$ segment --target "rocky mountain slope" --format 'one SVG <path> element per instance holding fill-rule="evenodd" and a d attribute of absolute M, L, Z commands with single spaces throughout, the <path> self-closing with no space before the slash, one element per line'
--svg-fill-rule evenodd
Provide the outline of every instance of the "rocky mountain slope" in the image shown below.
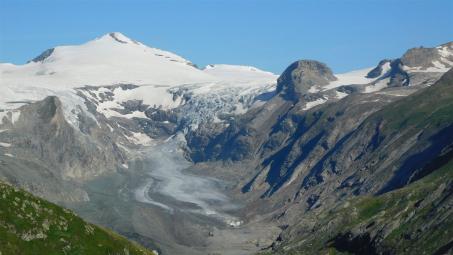
<path fill-rule="evenodd" d="M 270 185 L 265 189 L 267 193 L 272 193 L 286 182 L 297 179 L 299 174 L 311 170 L 310 176 L 306 176 L 304 188 L 323 179 L 323 167 L 333 168 L 332 173 L 337 168 L 350 168 L 337 166 L 335 161 L 329 157 L 345 157 L 335 154 L 337 149 L 343 148 L 348 141 L 354 149 L 359 150 L 353 134 L 365 129 L 360 136 L 381 139 L 380 123 L 367 124 L 366 128 L 362 125 L 372 113 L 389 104 L 432 84 L 432 80 L 436 80 L 444 74 L 443 70 L 410 73 L 409 77 L 417 77 L 416 82 L 409 80 L 406 85 L 392 86 L 390 82 L 379 91 L 367 92 L 366 88 L 375 85 L 387 75 L 391 75 L 394 71 L 389 64 L 386 74 L 382 74 L 372 83 L 345 85 L 331 85 L 339 80 L 323 63 L 303 60 L 293 63 L 280 77 L 277 87 L 277 95 L 261 107 L 251 110 L 230 124 L 228 128 L 217 134 L 202 130 L 189 134 L 188 141 L 191 157 L 196 161 L 238 159 L 258 160 L 263 170 L 247 188 Z M 336 93 L 346 93 L 347 97 L 328 97 L 332 89 Z M 410 50 L 401 59 L 405 59 L 414 50 Z M 365 146 L 376 141 L 363 141 Z M 452 47 L 451 43 L 437 48 Z M 424 57 L 420 57 L 420 63 L 424 62 Z M 362 152 L 354 152 L 359 156 Z M 213 137 L 205 140 L 204 137 Z M 323 97 L 322 102 L 318 97 Z"/>
<path fill-rule="evenodd" d="M 326 211 L 316 210 L 309 212 L 304 216 L 304 220 L 289 228 L 281 234 L 274 246 L 274 251 L 268 254 L 314 254 L 325 253 L 334 254 L 338 253 L 359 254 L 449 254 L 452 250 L 452 196 L 453 164 L 450 156 L 447 163 L 438 161 L 440 167 L 435 168 L 431 174 L 400 189 L 382 195 L 354 197 L 336 205 L 332 210 Z"/>
<path fill-rule="evenodd" d="M 157 254 L 147 250 L 110 231 L 84 221 L 72 212 L 56 205 L 35 197 L 27 192 L 20 190 L 4 183 L 0 183 L 0 254 L 7 254 L 116 254 L 143 254 Z"/>
<path fill-rule="evenodd" d="M 452 236 L 450 219 L 452 214 L 451 199 L 453 132 L 452 134 L 453 116 L 453 70 L 450 70 L 435 84 L 408 97 L 390 104 L 372 115 L 353 133 L 363 133 L 369 125 L 371 130 L 375 130 L 371 136 L 368 132 L 366 143 L 360 146 L 358 142 L 354 142 L 359 151 L 344 143 L 336 154 L 341 154 L 344 150 L 350 157 L 343 156 L 342 171 L 331 172 L 327 175 L 320 175 L 320 181 L 306 187 L 303 181 L 295 199 L 302 205 L 288 206 L 279 220 L 295 216 L 294 210 L 304 209 L 308 216 L 296 225 L 291 225 L 279 239 L 291 247 L 298 246 L 299 253 L 317 253 L 316 249 L 321 249 L 331 246 L 337 250 L 355 253 L 382 254 L 412 254 L 416 253 L 441 254 L 451 249 Z M 313 246 L 308 250 L 310 238 L 305 239 L 306 243 L 299 242 L 307 229 L 311 229 L 309 236 L 317 236 L 317 247 Z M 313 225 L 309 221 L 310 217 L 325 218 L 326 222 L 320 221 Z M 367 163 L 359 167 L 354 164 L 362 158 L 368 158 Z M 399 156 L 392 160 L 392 154 Z"/>
<path fill-rule="evenodd" d="M 248 113 L 241 116 L 242 120 L 233 121 L 228 128 L 219 132 L 213 132 L 211 128 L 194 132 L 188 136 L 189 147 L 193 147 L 190 152 L 193 160 L 197 161 L 254 158 L 260 153 L 266 153 L 267 148 L 262 148 L 268 136 L 275 135 L 269 142 L 273 139 L 286 139 L 282 137 L 277 138 L 276 125 L 291 124 L 299 121 L 295 115 L 295 121 L 291 121 L 291 113 L 303 114 L 312 108 L 328 103 L 336 102 L 351 94 L 345 102 L 354 101 L 354 98 L 363 97 L 368 97 L 367 103 L 372 104 L 383 105 L 402 96 L 408 95 L 421 88 L 431 85 L 440 78 L 440 76 L 453 66 L 451 59 L 453 55 L 453 43 L 448 43 L 435 48 L 429 48 L 435 57 L 426 62 L 428 48 L 414 48 L 405 53 L 401 58 L 393 60 L 383 60 L 376 67 L 335 75 L 325 64 L 311 60 L 296 61 L 287 68 L 279 78 L 276 93 L 280 95 L 271 98 L 264 106 L 252 109 Z M 240 150 L 244 150 L 247 155 L 242 155 Z M 210 139 L 204 139 L 205 136 L 214 138 Z M 370 114 L 363 110 L 363 114 Z M 264 154 L 258 157 L 266 157 Z"/>
<path fill-rule="evenodd" d="M 329 86 L 338 79 L 324 64 L 314 61 L 298 61 L 291 65 L 278 80 L 277 95 L 260 108 L 254 109 L 232 122 L 228 128 L 219 133 L 213 133 L 209 129 L 199 130 L 188 136 L 189 154 L 196 161 L 229 161 L 228 168 L 235 169 L 238 164 L 243 171 L 234 173 L 243 176 L 237 189 L 242 191 L 238 196 L 250 200 L 247 209 L 250 222 L 257 221 L 256 212 L 267 217 L 264 221 L 278 223 L 282 229 L 282 234 L 275 243 L 274 249 L 286 251 L 295 245 L 301 254 L 317 254 L 319 250 L 309 250 L 306 245 L 310 245 L 309 240 L 318 236 L 318 228 L 333 232 L 333 228 L 321 228 L 315 219 L 341 205 L 347 204 L 346 200 L 370 196 L 391 196 L 386 193 L 400 189 L 436 170 L 450 159 L 453 140 L 452 98 L 453 71 L 444 72 L 446 68 L 423 67 L 426 58 L 424 48 L 409 50 L 401 59 L 390 61 L 399 65 L 395 67 L 389 63 L 386 73 L 372 83 L 336 86 Z M 347 91 L 349 95 L 341 99 L 336 98 L 326 99 L 312 107 L 308 107 L 320 93 L 326 98 L 326 93 L 331 89 Z M 380 80 L 388 80 L 385 87 L 377 91 L 367 91 L 366 87 L 379 85 Z M 450 42 L 433 50 L 440 52 L 452 47 Z M 439 249 L 450 241 L 451 233 L 447 238 L 435 245 Z M 452 199 L 447 189 L 442 196 L 432 199 Z M 449 206 L 443 213 L 443 219 L 452 213 Z M 370 70 L 367 76 L 377 77 L 376 70 Z M 380 241 L 388 236 L 366 237 Z M 370 248 L 371 243 L 362 243 L 361 249 Z M 385 234 L 401 226 L 399 222 L 393 222 L 395 226 Z M 407 68 L 407 59 L 411 59 L 412 71 Z M 364 251 L 344 249 L 349 252 L 360 254 Z M 379 254 L 388 251 L 381 247 L 375 252 Z M 310 230 L 306 237 L 301 239 L 301 233 Z M 404 76 L 397 84 L 391 81 Z M 353 246 L 356 234 L 344 238 L 354 239 Z M 394 244 L 388 250 L 396 252 Z M 405 75 L 401 76 L 401 70 L 405 70 Z M 327 242 L 318 247 L 326 247 Z M 441 206 L 432 210 L 440 210 Z M 408 249 L 409 254 L 414 250 Z"/>

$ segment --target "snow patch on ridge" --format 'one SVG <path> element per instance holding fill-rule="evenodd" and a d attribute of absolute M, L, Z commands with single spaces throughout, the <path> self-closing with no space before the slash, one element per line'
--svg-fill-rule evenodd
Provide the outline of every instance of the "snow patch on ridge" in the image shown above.
<path fill-rule="evenodd" d="M 321 87 L 323 91 L 346 85 L 367 84 L 372 82 L 377 79 L 375 78 L 366 78 L 367 74 L 374 68 L 367 68 L 365 69 L 357 70 L 345 73 L 340 74 L 336 74 L 334 75 L 338 78 L 337 79 L 336 81 L 332 81 L 327 85 Z M 386 72 L 383 71 L 384 75 Z"/>
<path fill-rule="evenodd" d="M 231 65 L 223 64 L 216 64 L 214 65 L 210 65 L 206 66 L 203 70 L 204 72 L 223 80 L 248 81 L 265 81 L 263 82 L 275 81 L 279 77 L 271 72 L 264 71 L 252 66 Z"/>
<path fill-rule="evenodd" d="M 9 147 L 12 145 L 9 143 L 0 142 L 0 147 Z"/>
<path fill-rule="evenodd" d="M 303 109 L 303 110 L 307 110 L 319 105 L 324 104 L 326 101 L 327 103 L 327 99 L 323 98 L 318 98 L 320 99 L 317 99 L 313 101 L 307 102 Z"/>

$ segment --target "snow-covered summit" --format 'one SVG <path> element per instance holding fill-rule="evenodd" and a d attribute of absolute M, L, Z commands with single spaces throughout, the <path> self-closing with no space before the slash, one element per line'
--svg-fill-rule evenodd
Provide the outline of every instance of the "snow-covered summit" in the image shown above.
<path fill-rule="evenodd" d="M 53 89 L 62 89 L 80 87 L 87 85 L 102 86 L 120 84 L 151 85 L 158 85 L 173 86 L 185 84 L 226 81 L 242 81 L 273 82 L 277 79 L 276 75 L 251 66 L 219 65 L 209 65 L 204 70 L 200 70 L 188 60 L 176 54 L 156 48 L 149 47 L 118 32 L 112 32 L 80 45 L 58 46 L 47 50 L 26 64 L 22 65 L 17 65 L 6 63 L 0 63 L 0 85 L 17 86 L 25 87 L 29 86 Z"/>
<path fill-rule="evenodd" d="M 88 85 L 106 85 L 122 83 L 174 85 L 180 84 L 211 81 L 216 79 L 198 69 L 189 61 L 171 52 L 149 47 L 116 32 L 110 33 L 81 45 L 69 46 L 59 46 L 46 51 L 38 57 L 24 65 L 0 65 L 0 84 L 27 86 L 41 86 L 50 88 L 77 87 Z"/>
<path fill-rule="evenodd" d="M 140 44 L 142 44 L 138 42 L 129 38 L 123 34 L 119 32 L 113 32 L 104 35 L 96 40 L 112 40 L 112 39 L 119 43 L 123 43 L 125 44 L 129 43 Z"/>

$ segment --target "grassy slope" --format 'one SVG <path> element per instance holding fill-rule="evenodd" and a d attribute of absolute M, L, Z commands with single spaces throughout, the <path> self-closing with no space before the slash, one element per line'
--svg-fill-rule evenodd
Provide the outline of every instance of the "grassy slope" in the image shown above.
<path fill-rule="evenodd" d="M 53 204 L 42 199 L 37 198 L 26 192 L 12 187 L 11 186 L 0 182 L 0 254 L 14 254 L 18 255 L 33 254 L 44 254 L 48 255 L 57 254 L 88 254 L 92 255 L 101 254 L 120 254 L 131 255 L 133 254 L 150 255 L 154 253 L 143 248 L 112 232 L 89 223 L 85 222 L 70 211 Z"/>

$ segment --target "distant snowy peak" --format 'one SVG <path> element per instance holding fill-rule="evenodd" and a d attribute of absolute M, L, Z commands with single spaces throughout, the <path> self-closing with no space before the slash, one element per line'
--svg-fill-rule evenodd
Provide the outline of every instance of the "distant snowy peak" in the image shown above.
<path fill-rule="evenodd" d="M 251 66 L 238 65 L 218 64 L 207 65 L 203 70 L 207 74 L 217 77 L 218 79 L 229 80 L 241 80 L 245 81 L 250 80 L 265 81 L 276 82 L 278 75 L 271 72 L 264 71 L 255 67 Z"/>
<path fill-rule="evenodd" d="M 207 65 L 204 69 L 206 71 L 213 71 L 215 70 L 220 71 L 224 71 L 243 72 L 261 73 L 263 74 L 276 75 L 272 73 L 265 71 L 262 70 L 252 66 L 238 65 L 218 64 L 209 64 L 211 65 Z"/>
<path fill-rule="evenodd" d="M 69 46 L 60 46 L 47 50 L 25 65 L 0 65 L 0 83 L 5 84 L 23 86 L 40 86 L 54 88 L 65 88 L 79 87 L 87 85 L 110 85 L 122 83 L 130 83 L 140 85 L 154 84 L 159 85 L 174 85 L 212 81 L 216 79 L 196 67 L 189 61 L 171 52 L 149 47 L 127 37 L 120 33 L 110 33 L 81 45 Z"/>
<path fill-rule="evenodd" d="M 47 50 L 24 65 L 0 64 L 0 84 L 25 87 L 29 86 L 56 89 L 62 89 L 80 87 L 88 85 L 97 86 L 104 86 L 120 84 L 151 85 L 177 86 L 185 84 L 196 84 L 218 82 L 250 82 L 254 84 L 265 83 L 275 83 L 277 78 L 275 74 L 250 66 L 228 65 L 210 65 L 201 71 L 192 62 L 174 53 L 155 48 L 149 47 L 118 32 L 109 33 L 80 45 L 59 46 Z"/>

